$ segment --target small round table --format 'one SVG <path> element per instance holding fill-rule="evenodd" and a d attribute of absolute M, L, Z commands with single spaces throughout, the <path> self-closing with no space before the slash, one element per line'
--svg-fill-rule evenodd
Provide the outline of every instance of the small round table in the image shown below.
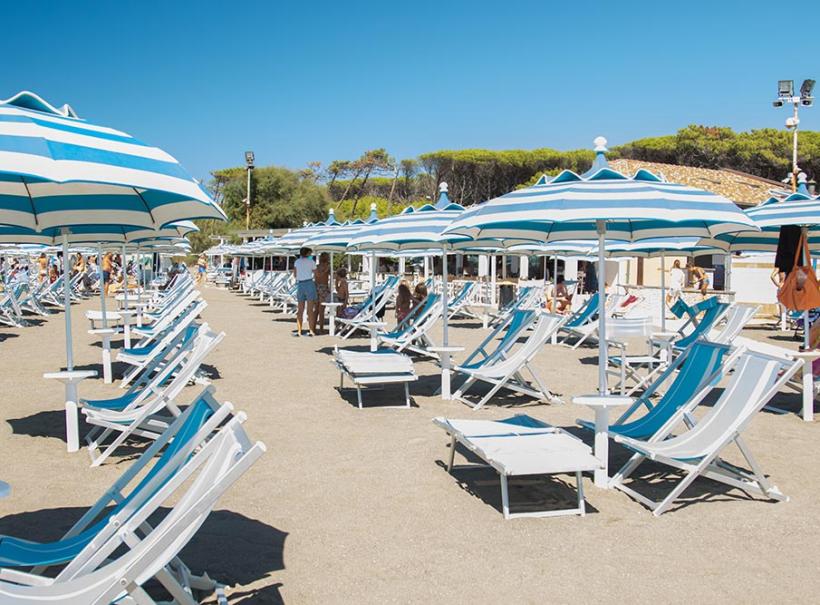
<path fill-rule="evenodd" d="M 598 488 L 608 489 L 609 476 L 608 471 L 608 444 L 609 410 L 614 407 L 628 406 L 635 400 L 631 397 L 615 395 L 603 395 L 593 394 L 574 397 L 571 402 L 580 405 L 584 405 L 593 409 L 595 413 L 595 426 L 594 453 L 600 462 L 602 467 L 594 471 L 594 483 Z"/>
<path fill-rule="evenodd" d="M 387 326 L 386 322 L 378 321 L 369 321 L 365 322 L 362 322 L 357 325 L 368 328 L 370 335 L 370 351 L 374 352 L 378 349 L 378 345 L 377 332 L 379 328 L 383 328 Z"/>
<path fill-rule="evenodd" d="M 464 351 L 464 347 L 452 346 L 441 346 L 439 347 L 431 347 L 427 350 L 431 352 L 438 353 L 441 361 L 441 396 L 443 400 L 451 400 L 451 382 L 450 384 L 451 373 L 450 369 L 451 355 L 453 353 Z"/>
<path fill-rule="evenodd" d="M 327 309 L 329 320 L 329 335 L 334 337 L 335 333 L 335 323 L 336 311 L 338 307 L 342 306 L 343 303 L 339 302 L 328 302 L 324 303 L 320 303 Z"/>
<path fill-rule="evenodd" d="M 129 349 L 131 348 L 131 325 L 133 322 L 133 317 L 138 313 L 132 309 L 123 309 L 118 312 L 121 318 L 124 328 L 124 348 Z"/>
<path fill-rule="evenodd" d="M 109 385 L 112 381 L 111 350 L 111 340 L 114 335 L 117 334 L 117 330 L 113 328 L 100 328 L 88 330 L 88 334 L 100 336 L 102 339 L 102 355 L 103 375 L 104 383 Z"/>
<path fill-rule="evenodd" d="M 78 408 L 79 399 L 78 390 L 78 386 L 81 381 L 88 378 L 96 377 L 98 372 L 92 370 L 72 371 L 63 371 L 42 374 L 44 378 L 58 380 L 65 385 L 66 432 L 67 450 L 71 452 L 79 451 L 79 431 Z"/>

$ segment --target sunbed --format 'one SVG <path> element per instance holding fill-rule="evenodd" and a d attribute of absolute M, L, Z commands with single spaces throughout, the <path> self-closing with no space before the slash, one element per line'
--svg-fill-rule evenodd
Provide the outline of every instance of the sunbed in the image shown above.
<path fill-rule="evenodd" d="M 405 407 L 410 408 L 409 383 L 417 380 L 412 361 L 407 355 L 391 351 L 362 352 L 343 350 L 336 348 L 334 352 L 334 361 L 340 372 L 340 392 L 344 387 L 344 377 L 347 376 L 353 383 L 357 391 L 357 397 L 359 410 L 363 408 L 361 388 L 378 384 L 403 384 L 405 395 Z"/>

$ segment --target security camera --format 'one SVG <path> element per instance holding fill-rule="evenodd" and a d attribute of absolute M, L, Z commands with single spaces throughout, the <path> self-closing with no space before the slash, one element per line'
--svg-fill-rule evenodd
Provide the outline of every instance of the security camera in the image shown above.
<path fill-rule="evenodd" d="M 772 102 L 773 107 L 778 108 L 783 106 L 784 104 L 782 100 L 776 100 Z"/>
<path fill-rule="evenodd" d="M 799 123 L 799 118 L 790 117 L 788 119 L 787 117 L 785 124 L 786 128 L 791 129 L 796 127 Z"/>

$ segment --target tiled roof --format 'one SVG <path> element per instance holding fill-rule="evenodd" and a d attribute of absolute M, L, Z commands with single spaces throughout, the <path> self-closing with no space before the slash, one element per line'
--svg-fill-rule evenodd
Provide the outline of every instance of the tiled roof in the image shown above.
<path fill-rule="evenodd" d="M 782 188 L 781 184 L 763 178 L 733 170 L 703 168 L 628 159 L 609 160 L 610 167 L 625 174 L 633 174 L 640 169 L 645 169 L 657 174 L 661 174 L 669 181 L 679 183 L 706 190 L 723 196 L 744 207 L 756 205 L 770 197 L 770 190 Z"/>

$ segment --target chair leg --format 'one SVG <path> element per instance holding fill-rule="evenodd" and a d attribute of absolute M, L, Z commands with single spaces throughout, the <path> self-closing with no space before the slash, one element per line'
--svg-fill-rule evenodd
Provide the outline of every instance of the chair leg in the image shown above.
<path fill-rule="evenodd" d="M 509 519 L 509 501 L 508 484 L 506 475 L 502 474 L 501 473 L 500 477 L 502 508 L 503 515 L 505 519 Z"/>
<path fill-rule="evenodd" d="M 361 388 L 358 384 L 357 387 L 357 393 L 358 407 L 359 409 L 363 409 L 362 398 L 361 392 Z"/>
<path fill-rule="evenodd" d="M 450 450 L 447 468 L 447 472 L 451 472 L 454 464 L 454 460 L 456 447 L 456 440 L 455 436 L 451 436 Z"/>
<path fill-rule="evenodd" d="M 583 487 L 583 479 L 581 471 L 577 471 L 576 474 L 577 492 L 578 504 L 578 508 L 580 516 L 585 516 L 586 512 L 585 507 L 585 501 Z"/>

